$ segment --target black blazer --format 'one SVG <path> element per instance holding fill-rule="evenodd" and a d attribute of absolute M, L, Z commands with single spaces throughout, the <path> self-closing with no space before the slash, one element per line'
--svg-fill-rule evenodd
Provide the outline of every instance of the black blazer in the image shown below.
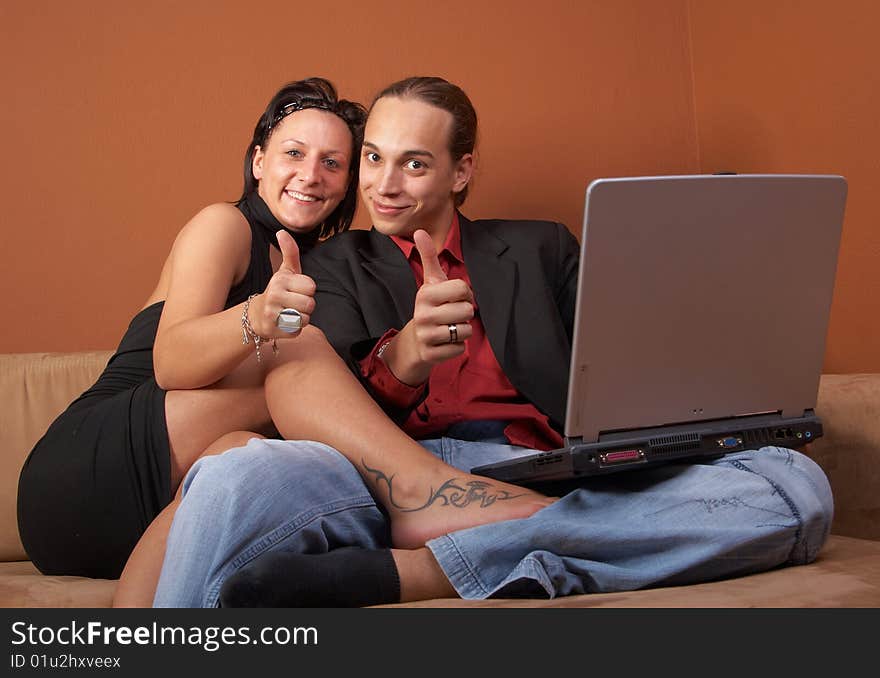
<path fill-rule="evenodd" d="M 487 337 L 499 363 L 514 387 L 541 411 L 560 432 L 564 419 L 578 271 L 579 243 L 563 224 L 542 221 L 468 220 L 459 214 L 462 252 Z M 374 230 L 351 230 L 329 239 L 303 257 L 303 271 L 317 282 L 316 309 L 311 319 L 359 377 L 357 362 L 372 351 L 377 341 L 389 328 L 400 329 L 412 318 L 417 287 L 406 257 L 390 238 Z M 379 402 L 398 423 L 404 421 L 409 414 Z"/>

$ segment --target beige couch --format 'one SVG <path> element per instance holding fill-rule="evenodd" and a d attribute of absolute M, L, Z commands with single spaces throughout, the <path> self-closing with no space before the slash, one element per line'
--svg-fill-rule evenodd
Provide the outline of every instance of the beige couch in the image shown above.
<path fill-rule="evenodd" d="M 825 436 L 814 443 L 807 452 L 826 470 L 834 491 L 836 507 L 833 535 L 814 564 L 782 569 L 738 579 L 691 586 L 609 594 L 575 596 L 546 601 L 500 600 L 466 602 L 455 599 L 426 601 L 417 606 L 682 607 L 835 607 L 880 606 L 880 374 L 823 375 L 817 409 L 825 424 Z M 51 421 L 77 395 L 94 381 L 111 353 L 106 351 L 67 353 L 0 354 L 0 584 L 0 607 L 103 607 L 111 604 L 115 581 L 41 575 L 27 559 L 19 539 L 16 521 L 16 499 L 18 472 L 29 450 Z"/>

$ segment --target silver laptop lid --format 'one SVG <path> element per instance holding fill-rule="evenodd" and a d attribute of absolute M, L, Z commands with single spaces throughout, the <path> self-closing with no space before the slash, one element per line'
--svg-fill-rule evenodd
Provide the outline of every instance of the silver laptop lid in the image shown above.
<path fill-rule="evenodd" d="M 564 435 L 595 443 L 603 432 L 779 411 L 785 416 L 799 416 L 815 406 L 823 358 L 847 188 L 844 177 L 800 175 L 695 175 L 595 180 L 587 190 L 581 249 L 580 274 Z"/>

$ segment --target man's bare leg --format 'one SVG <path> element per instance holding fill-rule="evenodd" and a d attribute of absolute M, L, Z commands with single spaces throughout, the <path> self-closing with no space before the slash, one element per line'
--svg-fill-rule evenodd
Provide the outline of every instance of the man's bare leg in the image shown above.
<path fill-rule="evenodd" d="M 443 598 L 458 597 L 457 593 L 448 580 L 430 550 L 425 547 L 413 550 L 399 549 L 392 549 L 392 556 L 397 567 L 400 581 L 400 602 L 408 602 Z"/>
<path fill-rule="evenodd" d="M 297 341 L 298 358 L 279 366 L 267 376 L 265 386 L 270 415 L 284 438 L 313 440 L 333 446 L 356 467 L 367 485 L 388 512 L 391 520 L 393 546 L 405 549 L 419 548 L 429 539 L 458 530 L 482 524 L 525 517 L 552 503 L 553 499 L 527 489 L 463 472 L 442 462 L 401 431 L 372 399 L 316 328 L 306 327 Z"/>

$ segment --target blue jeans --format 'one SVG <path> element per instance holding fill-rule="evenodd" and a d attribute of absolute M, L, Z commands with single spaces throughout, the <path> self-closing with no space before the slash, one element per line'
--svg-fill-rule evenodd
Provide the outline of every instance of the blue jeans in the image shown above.
<path fill-rule="evenodd" d="M 526 518 L 468 528 L 431 540 L 427 545 L 461 598 L 502 597 L 549 597 L 701 582 L 762 571 L 784 564 L 804 564 L 814 560 L 829 534 L 833 508 L 831 489 L 821 469 L 807 457 L 789 449 L 771 447 L 731 454 L 706 463 L 679 464 L 581 481 L 553 504 Z M 244 447 L 199 460 L 184 480 L 184 496 L 170 531 L 164 564 L 154 602 L 155 607 L 214 607 L 225 578 L 261 554 L 273 550 L 318 553 L 349 545 L 380 549 L 391 546 L 388 523 L 354 467 L 341 454 L 321 443 L 253 439 Z M 423 446 L 452 466 L 465 470 L 490 461 L 522 455 L 525 450 L 504 443 L 443 438 L 422 442 Z"/>

